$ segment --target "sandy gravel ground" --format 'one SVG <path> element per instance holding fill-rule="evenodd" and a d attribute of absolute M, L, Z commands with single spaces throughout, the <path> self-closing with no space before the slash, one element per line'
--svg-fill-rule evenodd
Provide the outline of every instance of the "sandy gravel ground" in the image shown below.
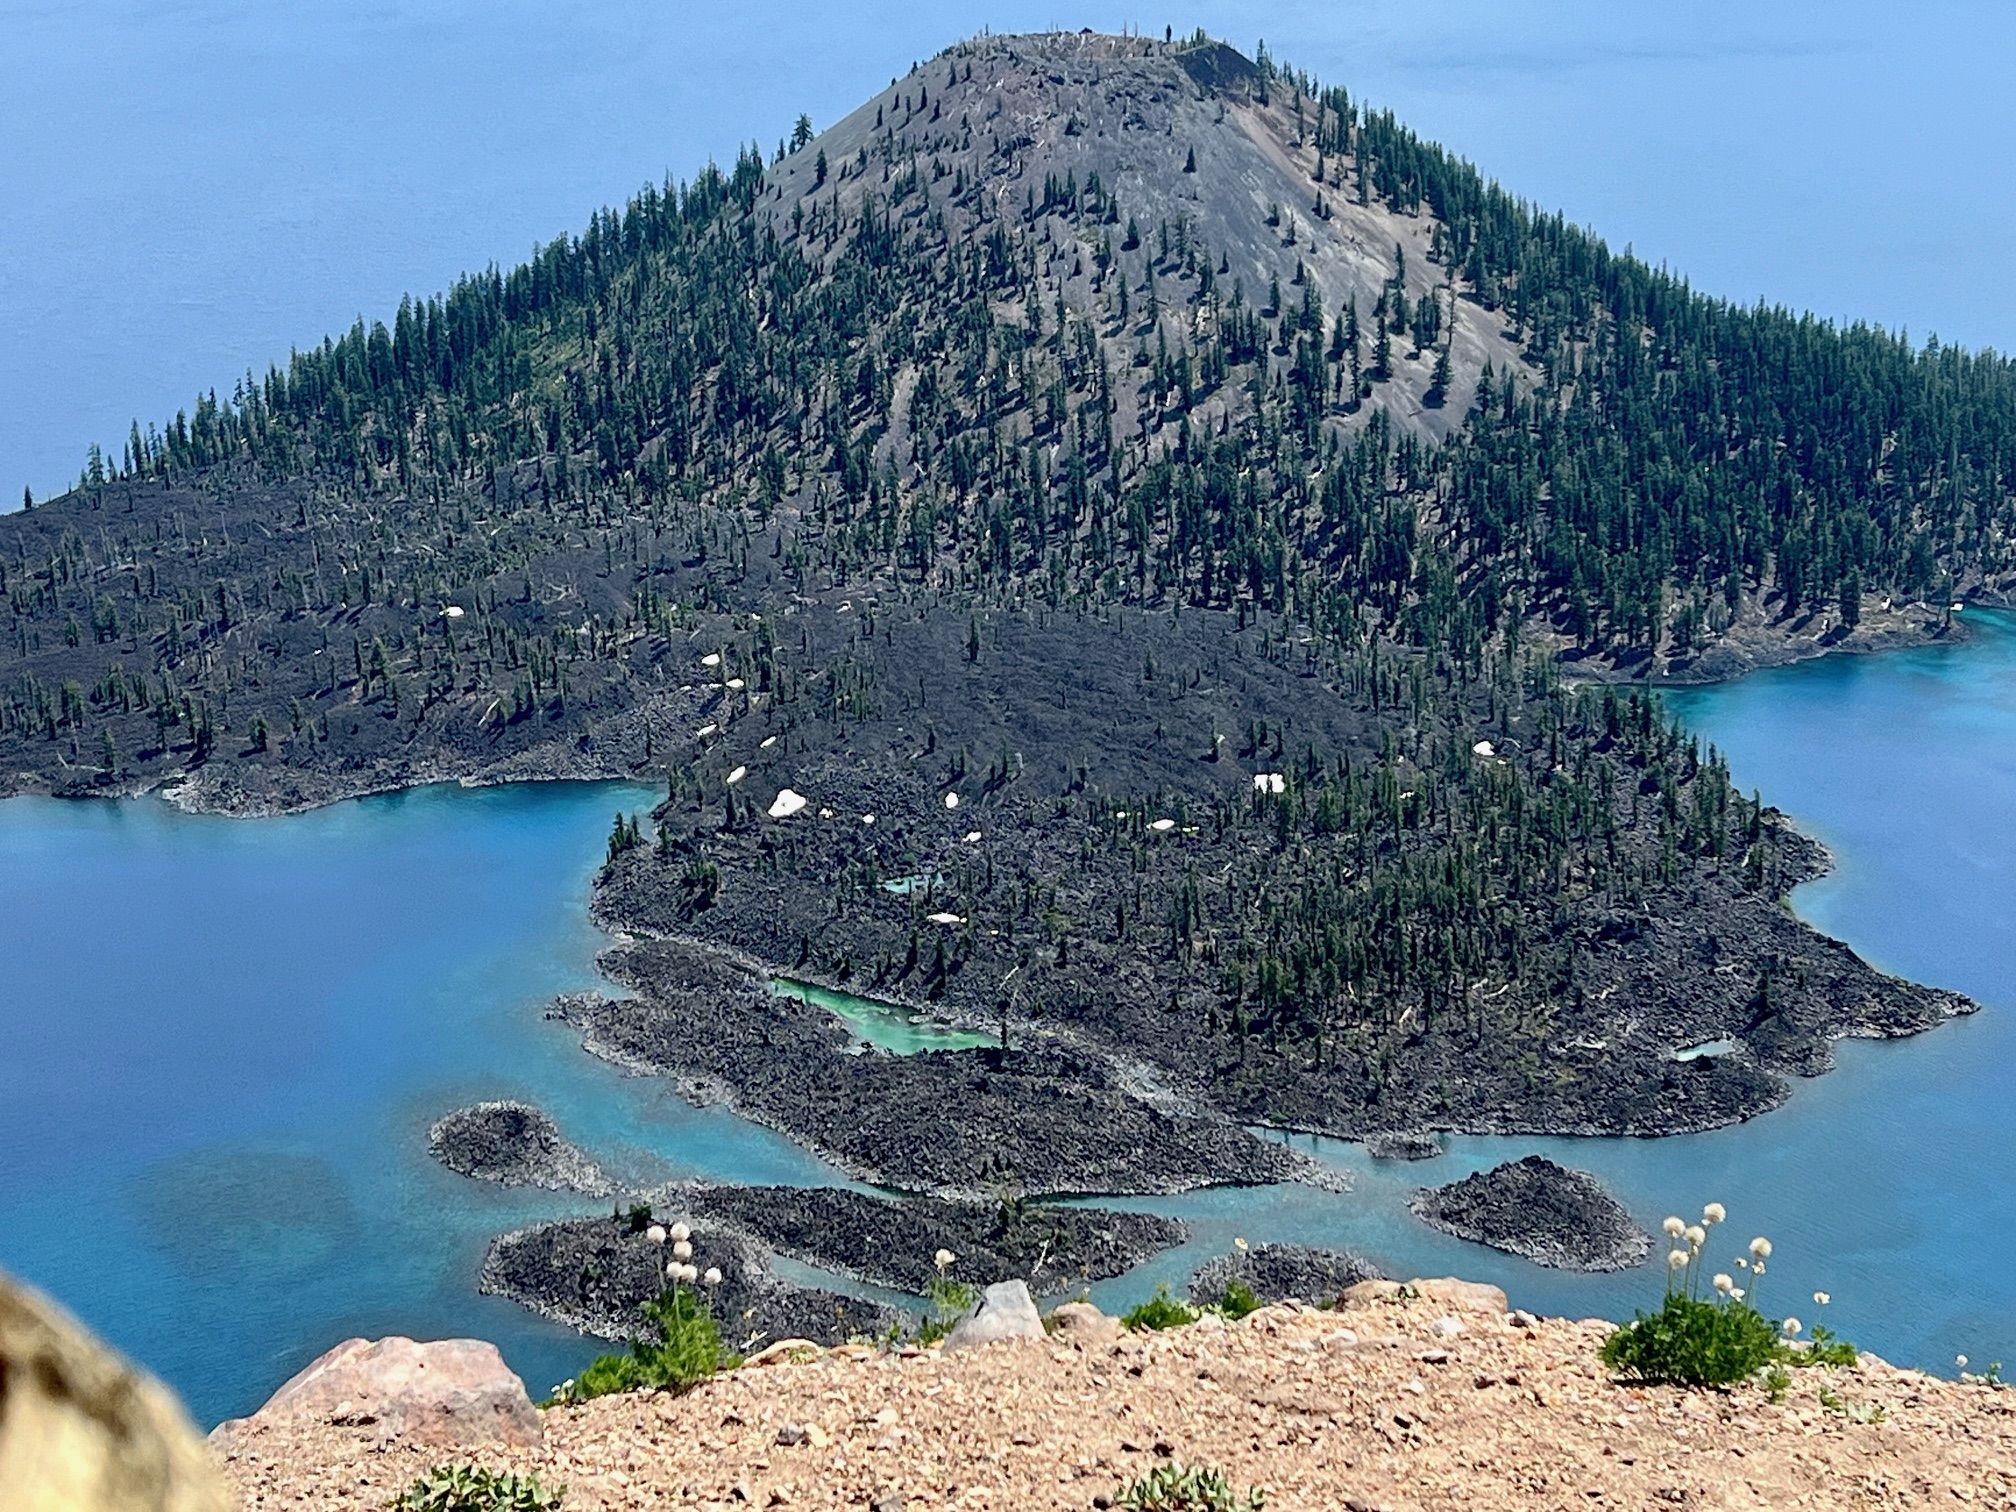
<path fill-rule="evenodd" d="M 1594 1358 L 1607 1324 L 1553 1320 L 1525 1328 L 1472 1297 L 1450 1293 L 1322 1312 L 1282 1303 L 1229 1326 L 1213 1321 L 1157 1335 L 1074 1334 L 947 1355 L 846 1352 L 729 1373 L 683 1397 L 641 1395 L 548 1412 L 542 1452 L 488 1457 L 566 1487 L 568 1511 L 707 1508 L 1001 1509 L 1087 1509 L 1107 1505 L 1126 1481 L 1165 1457 L 1217 1465 L 1280 1512 L 1412 1512 L 1416 1509 L 1630 1509 L 2016 1507 L 2016 1393 L 1946 1382 L 1869 1361 L 1850 1371 L 1801 1370 L 1782 1404 L 1753 1387 L 1726 1393 L 1626 1388 L 1610 1381 Z M 245 1508 L 382 1508 L 431 1458 L 424 1451 L 373 1442 L 369 1430 L 324 1430 L 292 1437 L 250 1434 L 224 1466 Z"/>

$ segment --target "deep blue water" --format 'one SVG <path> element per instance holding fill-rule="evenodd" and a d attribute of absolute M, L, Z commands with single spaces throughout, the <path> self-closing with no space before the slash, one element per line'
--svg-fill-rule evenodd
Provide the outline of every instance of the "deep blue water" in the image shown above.
<path fill-rule="evenodd" d="M 2016 94 L 2005 88 L 2016 10 L 1998 0 L 1776 0 L 1631 7 L 1608 0 L 1203 0 L 1156 15 L 1110 0 L 960 0 L 928 7 L 873 0 L 664 6 L 655 0 L 291 0 L 0 0 L 0 509 L 75 479 L 89 441 L 121 447 L 131 418 L 160 419 L 364 315 L 389 318 L 402 294 L 443 290 L 459 272 L 522 259 L 535 241 L 582 228 L 592 208 L 787 133 L 801 110 L 827 124 L 913 62 L 980 28 L 1202 26 L 1250 50 L 1257 45 L 1385 106 L 1530 198 L 1686 273 L 1700 288 L 1744 302 L 1762 298 L 1973 344 L 2016 348 L 2016 303 L 1995 297 L 2016 252 Z"/>
<path fill-rule="evenodd" d="M 38 1283 L 178 1388 L 202 1420 L 246 1411 L 313 1355 L 353 1333 L 493 1338 L 536 1391 L 574 1372 L 592 1351 L 580 1338 L 473 1289 L 487 1238 L 526 1220 L 582 1211 L 585 1199 L 510 1191 L 450 1175 L 426 1155 L 425 1129 L 440 1114 L 480 1097 L 534 1098 L 617 1171 L 640 1178 L 706 1173 L 748 1180 L 819 1182 L 833 1173 L 791 1145 L 724 1112 L 695 1110 L 653 1081 L 627 1077 L 579 1050 L 577 1038 L 540 1015 L 553 993 L 593 984 L 592 959 L 602 939 L 585 918 L 587 885 L 615 808 L 646 808 L 656 794 L 627 786 L 566 784 L 471 791 L 436 787 L 269 821 L 190 817 L 156 801 L 68 803 L 19 797 L 0 804 L 0 1266 Z"/>

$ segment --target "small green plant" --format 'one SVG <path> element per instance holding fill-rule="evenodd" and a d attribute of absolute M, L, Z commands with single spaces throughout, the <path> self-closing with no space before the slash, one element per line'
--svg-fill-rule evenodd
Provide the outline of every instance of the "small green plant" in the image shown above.
<path fill-rule="evenodd" d="M 1775 1404 L 1783 1402 L 1791 1386 L 1791 1376 L 1782 1364 L 1773 1364 L 1763 1378 L 1769 1401 Z"/>
<path fill-rule="evenodd" d="M 1662 1306 L 1616 1329 L 1603 1344 L 1600 1356 L 1606 1365 L 1631 1381 L 1699 1386 L 1727 1386 L 1784 1363 L 1833 1363 L 1846 1346 L 1816 1328 L 1816 1341 L 1826 1353 L 1816 1359 L 1814 1347 L 1794 1348 L 1789 1342 L 1801 1328 L 1796 1319 L 1786 1319 L 1781 1330 L 1759 1311 L 1755 1302 L 1758 1281 L 1765 1273 L 1772 1246 L 1760 1236 L 1735 1263 L 1750 1283 L 1746 1289 L 1729 1273 L 1718 1273 L 1704 1286 L 1702 1253 L 1709 1232 L 1727 1216 L 1721 1204 L 1710 1203 L 1698 1224 L 1688 1225 L 1676 1217 L 1666 1219 L 1665 1232 L 1672 1243 Z"/>
<path fill-rule="evenodd" d="M 1881 1423 L 1886 1416 L 1886 1409 L 1880 1404 L 1851 1402 L 1844 1399 L 1827 1387 L 1822 1385 L 1818 1393 L 1818 1398 L 1823 1408 L 1837 1415 L 1862 1424 Z"/>
<path fill-rule="evenodd" d="M 642 1306 L 645 1316 L 656 1326 L 657 1338 L 635 1340 L 629 1355 L 599 1355 L 578 1377 L 555 1388 L 550 1404 L 569 1405 L 611 1393 L 648 1389 L 681 1392 L 738 1361 L 724 1346 L 709 1308 L 693 1286 L 702 1282 L 711 1288 L 721 1284 L 721 1271 L 712 1267 L 703 1274 L 691 1262 L 693 1252 L 688 1229 L 682 1222 L 668 1229 L 652 1224 L 645 1232 L 646 1241 L 659 1247 L 670 1241 L 675 1259 L 666 1267 L 667 1285 L 659 1295 Z"/>
<path fill-rule="evenodd" d="M 1236 1493 L 1223 1472 L 1211 1467 L 1181 1465 L 1172 1461 L 1155 1467 L 1122 1488 L 1114 1504 L 1125 1512 L 1263 1512 L 1265 1495 L 1257 1487 Z"/>
<path fill-rule="evenodd" d="M 1157 1287 L 1153 1296 L 1123 1315 L 1122 1325 L 1131 1331 L 1156 1331 L 1195 1323 L 1200 1315 L 1199 1310 L 1188 1303 L 1172 1297 L 1166 1284 Z"/>
<path fill-rule="evenodd" d="M 951 1279 L 949 1272 L 957 1257 L 948 1249 L 940 1248 L 934 1256 L 935 1273 L 928 1282 L 926 1290 L 927 1314 L 915 1333 L 915 1342 L 927 1346 L 946 1337 L 956 1325 L 974 1306 L 978 1294 L 972 1286 Z"/>
<path fill-rule="evenodd" d="M 1211 1306 L 1229 1321 L 1236 1321 L 1257 1310 L 1262 1304 L 1250 1285 L 1236 1278 L 1227 1282 L 1220 1296 Z"/>
<path fill-rule="evenodd" d="M 2001 1376 L 2002 1366 L 2000 1361 L 1992 1362 L 1982 1371 L 1972 1373 L 1967 1369 L 1969 1361 L 1967 1356 L 1963 1354 L 1955 1357 L 1959 1373 L 1958 1380 L 1964 1384 L 1980 1385 L 1995 1390 L 2006 1389 L 2007 1384 Z"/>
<path fill-rule="evenodd" d="M 392 1512 L 556 1512 L 562 1505 L 563 1490 L 546 1491 L 535 1477 L 465 1465 L 437 1465 L 400 1495 L 392 1505 Z"/>

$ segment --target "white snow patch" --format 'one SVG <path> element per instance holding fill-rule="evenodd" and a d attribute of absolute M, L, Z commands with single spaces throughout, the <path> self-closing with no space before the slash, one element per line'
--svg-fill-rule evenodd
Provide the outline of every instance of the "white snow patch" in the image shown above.
<path fill-rule="evenodd" d="M 928 922 L 944 926 L 956 926 L 965 922 L 962 916 L 948 912 L 937 912 L 927 916 Z"/>
<path fill-rule="evenodd" d="M 726 781 L 729 786 L 740 782 L 747 774 L 747 766 L 737 766 L 728 774 Z"/>
<path fill-rule="evenodd" d="M 741 690 L 745 685 L 745 681 L 741 678 L 731 678 L 724 685 L 731 690 Z"/>
<path fill-rule="evenodd" d="M 717 653 L 710 653 L 702 658 L 702 665 L 706 667 L 715 667 L 721 664 L 721 656 Z"/>
<path fill-rule="evenodd" d="M 1485 758 L 1495 758 L 1496 754 L 1495 747 L 1491 740 L 1479 740 L 1473 746 L 1473 755 Z"/>
<path fill-rule="evenodd" d="M 963 842 L 969 844 L 978 844 L 983 836 L 979 830 L 973 830 L 966 833 L 963 837 Z"/>
<path fill-rule="evenodd" d="M 719 726 L 715 723 L 710 723 L 696 730 L 697 736 L 702 738 L 710 736 L 718 732 Z"/>
<path fill-rule="evenodd" d="M 778 737 L 774 735 L 764 739 L 759 746 L 760 749 L 768 749 L 774 746 Z"/>
<path fill-rule="evenodd" d="M 947 792 L 944 798 L 944 807 L 948 810 L 953 810 L 957 808 L 960 802 L 959 795 L 955 792 Z"/>
<path fill-rule="evenodd" d="M 1175 828 L 1175 820 L 1166 817 L 1154 820 L 1149 826 L 1152 831 L 1159 832 L 1167 832 Z"/>
<path fill-rule="evenodd" d="M 768 816 L 773 819 L 783 819 L 799 812 L 807 806 L 809 800 L 791 789 L 786 788 L 779 791 L 768 810 Z"/>
<path fill-rule="evenodd" d="M 1285 792 L 1285 776 L 1279 773 L 1260 773 L 1253 776 L 1253 787 L 1257 791 L 1279 795 Z"/>
<path fill-rule="evenodd" d="M 451 619 L 458 619 L 464 616 L 465 612 L 462 607 L 455 605 L 449 605 L 442 610 L 443 617 Z"/>

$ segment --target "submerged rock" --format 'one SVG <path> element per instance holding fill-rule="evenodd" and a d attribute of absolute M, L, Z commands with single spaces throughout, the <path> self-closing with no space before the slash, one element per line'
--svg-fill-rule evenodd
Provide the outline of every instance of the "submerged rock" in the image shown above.
<path fill-rule="evenodd" d="M 410 1445 L 460 1449 L 493 1445 L 533 1448 L 543 1441 L 541 1420 L 520 1379 L 508 1369 L 494 1344 L 465 1338 L 420 1344 L 402 1336 L 370 1341 L 355 1337 L 332 1348 L 290 1379 L 250 1418 L 226 1422 L 213 1432 L 213 1441 L 226 1448 L 249 1431 L 325 1426 L 370 1428 L 377 1437 Z"/>
<path fill-rule="evenodd" d="M 0 1277 L 0 1506 L 11 1512 L 224 1512 L 230 1503 L 201 1440 L 170 1391 L 111 1352 L 74 1320 L 40 1295 Z"/>
<path fill-rule="evenodd" d="M 1242 1282 L 1264 1304 L 1291 1298 L 1317 1304 L 1331 1303 L 1354 1285 L 1384 1275 L 1377 1266 L 1352 1250 L 1336 1251 L 1277 1243 L 1213 1257 L 1198 1268 L 1189 1282 L 1189 1296 L 1200 1304 L 1218 1301 L 1232 1281 Z"/>
<path fill-rule="evenodd" d="M 429 1131 L 429 1147 L 437 1159 L 459 1174 L 506 1185 L 529 1185 L 554 1190 L 573 1190 L 596 1196 L 605 1195 L 612 1187 L 605 1173 L 579 1149 L 564 1139 L 552 1118 L 536 1107 L 515 1101 L 491 1101 L 458 1110 L 437 1121 Z"/>
<path fill-rule="evenodd" d="M 1593 1175 L 1564 1167 L 1542 1156 L 1529 1156 L 1441 1187 L 1416 1190 L 1409 1202 L 1414 1213 L 1433 1228 L 1556 1268 L 1589 1271 L 1621 1270 L 1640 1262 L 1650 1250 L 1650 1239 Z"/>

